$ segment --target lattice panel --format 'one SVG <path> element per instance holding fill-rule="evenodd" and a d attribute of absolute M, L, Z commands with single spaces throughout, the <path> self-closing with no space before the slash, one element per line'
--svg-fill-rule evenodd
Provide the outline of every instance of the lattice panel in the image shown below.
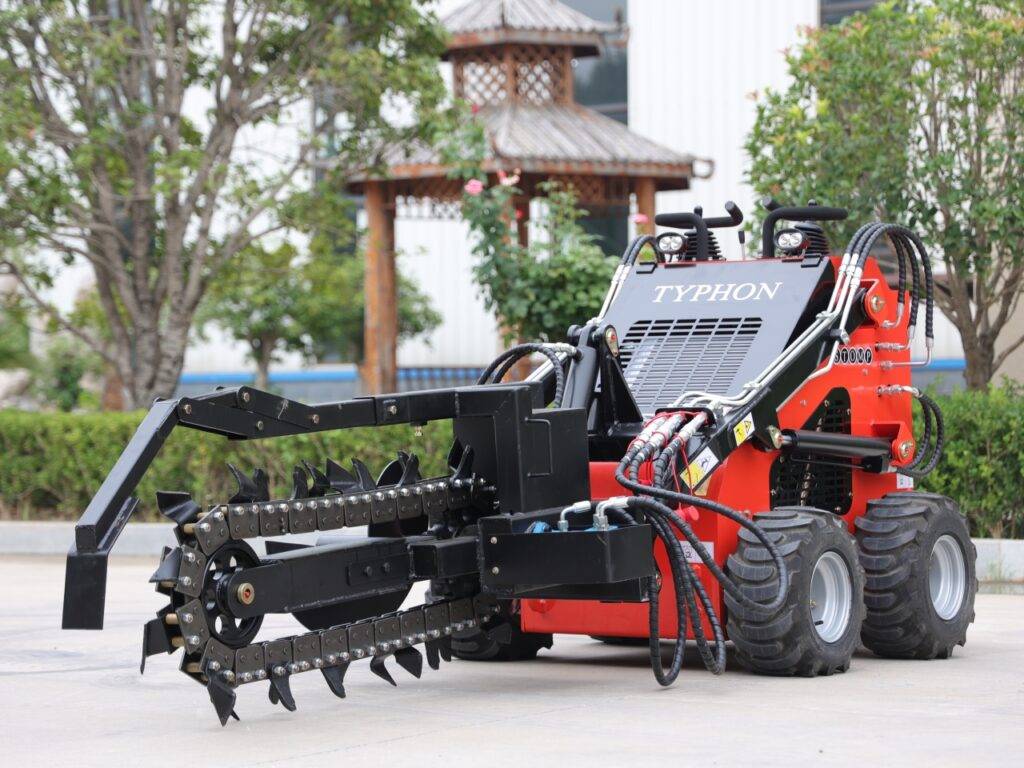
<path fill-rule="evenodd" d="M 507 73 L 503 59 L 497 51 L 492 53 L 468 53 L 453 58 L 453 65 L 455 69 L 455 94 L 470 103 L 478 105 L 497 104 L 509 100 L 510 95 L 507 80 Z"/>
<path fill-rule="evenodd" d="M 535 181 L 545 180 L 555 181 L 567 187 L 572 187 L 575 192 L 580 203 L 593 206 L 598 205 L 628 205 L 630 197 L 630 191 L 629 180 L 621 177 L 577 174 L 568 175 L 562 174 L 539 178 Z M 539 195 L 540 191 L 536 189 L 536 183 L 531 177 L 523 187 L 530 194 Z"/>
<path fill-rule="evenodd" d="M 516 79 L 516 95 L 519 100 L 536 104 L 540 104 L 563 100 L 566 93 L 566 78 L 564 49 L 544 46 L 516 46 L 511 52 Z"/>

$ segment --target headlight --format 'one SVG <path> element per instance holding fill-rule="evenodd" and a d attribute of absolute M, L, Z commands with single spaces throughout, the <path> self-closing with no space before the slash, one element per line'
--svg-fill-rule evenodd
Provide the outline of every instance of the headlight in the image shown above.
<path fill-rule="evenodd" d="M 663 234 L 657 238 L 656 242 L 660 251 L 665 254 L 670 255 L 678 254 L 684 250 L 686 246 L 686 239 L 684 235 L 677 233 L 672 232 Z"/>

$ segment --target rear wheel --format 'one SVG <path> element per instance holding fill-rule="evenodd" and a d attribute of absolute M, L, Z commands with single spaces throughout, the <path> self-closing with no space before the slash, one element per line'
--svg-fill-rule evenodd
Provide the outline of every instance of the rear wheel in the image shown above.
<path fill-rule="evenodd" d="M 864 612 L 863 599 L 864 577 L 854 541 L 840 518 L 828 512 L 807 507 L 785 507 L 758 515 L 755 519 L 773 541 L 788 566 L 790 584 L 784 604 L 770 616 L 745 607 L 726 593 L 728 638 L 735 644 L 738 660 L 747 668 L 759 674 L 813 676 L 845 671 L 858 644 Z M 748 598 L 763 603 L 771 601 L 777 593 L 778 578 L 770 553 L 750 531 L 741 528 L 737 549 L 727 562 L 729 574 Z"/>
<path fill-rule="evenodd" d="M 890 494 L 868 503 L 866 513 L 856 521 L 860 558 L 867 575 L 865 598 L 867 613 L 862 635 L 864 645 L 878 655 L 886 657 L 928 659 L 950 657 L 955 646 L 965 644 L 967 629 L 974 619 L 974 602 L 978 584 L 975 570 L 976 550 L 970 539 L 966 520 L 953 500 L 937 494 L 903 492 Z"/>

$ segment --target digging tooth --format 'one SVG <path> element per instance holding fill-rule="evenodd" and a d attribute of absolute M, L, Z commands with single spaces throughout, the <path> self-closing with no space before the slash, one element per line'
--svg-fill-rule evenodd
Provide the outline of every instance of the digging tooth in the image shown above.
<path fill-rule="evenodd" d="M 252 482 L 257 491 L 256 498 L 253 499 L 254 502 L 265 502 L 270 500 L 269 480 L 269 476 L 267 472 L 261 468 L 256 468 L 252 474 Z"/>
<path fill-rule="evenodd" d="M 332 488 L 327 476 L 311 463 L 304 460 L 302 462 L 309 474 L 313 479 L 313 483 L 309 491 L 310 497 L 322 497 Z"/>
<path fill-rule="evenodd" d="M 440 656 L 438 648 L 438 641 L 434 640 L 425 642 L 425 649 L 427 662 L 431 669 L 438 670 L 440 666 Z"/>
<path fill-rule="evenodd" d="M 376 489 L 376 485 L 369 470 L 365 464 L 358 459 L 352 459 L 353 468 L 358 479 L 357 489 L 361 491 L 371 491 Z"/>
<path fill-rule="evenodd" d="M 410 485 L 420 481 L 422 477 L 419 470 L 419 457 L 415 454 L 399 454 L 405 458 L 402 475 L 398 483 L 400 485 Z"/>
<path fill-rule="evenodd" d="M 451 662 L 452 658 L 452 643 L 451 636 L 443 636 L 438 641 L 438 650 L 442 659 L 447 662 Z"/>
<path fill-rule="evenodd" d="M 326 461 L 326 474 L 330 487 L 334 490 L 344 493 L 354 489 L 358 483 L 357 479 L 350 472 L 328 458 Z"/>
<path fill-rule="evenodd" d="M 171 641 L 171 635 L 165 617 L 171 610 L 170 605 L 157 614 L 157 617 L 146 623 L 143 630 L 142 655 L 140 666 L 140 674 L 144 674 L 146 663 L 146 659 L 150 656 L 165 653 L 170 654 L 176 650 Z"/>
<path fill-rule="evenodd" d="M 404 472 L 404 465 L 400 454 L 398 459 L 393 460 L 387 464 L 378 477 L 376 484 L 377 487 L 388 486 L 393 486 L 398 484 Z"/>
<path fill-rule="evenodd" d="M 300 466 L 294 466 L 292 478 L 293 480 L 292 493 L 290 498 L 294 500 L 299 499 L 304 499 L 309 496 L 308 481 L 308 475 L 305 469 Z"/>
<path fill-rule="evenodd" d="M 220 675 L 215 674 L 209 677 L 207 685 L 208 692 L 222 726 L 226 726 L 228 719 L 232 717 L 239 719 L 234 710 L 236 695 L 234 689 L 223 680 Z"/>
<path fill-rule="evenodd" d="M 397 663 L 410 674 L 419 679 L 422 673 L 423 657 L 421 653 L 415 648 L 411 647 L 403 647 L 394 652 L 394 656 Z"/>
<path fill-rule="evenodd" d="M 228 468 L 236 482 L 238 490 L 229 500 L 229 504 L 258 502 L 269 499 L 269 492 L 259 484 L 267 485 L 263 478 L 266 473 L 258 469 L 251 478 L 240 471 L 233 464 L 227 463 Z"/>
<path fill-rule="evenodd" d="M 172 550 L 165 548 L 160 564 L 149 580 L 150 583 L 159 583 L 167 581 L 175 581 L 178 577 L 182 556 L 182 552 L 180 548 L 176 548 Z"/>
<path fill-rule="evenodd" d="M 321 668 L 321 671 L 332 693 L 340 698 L 346 698 L 346 692 L 344 686 L 344 678 L 349 665 L 348 662 L 337 666 Z"/>
<path fill-rule="evenodd" d="M 290 689 L 289 674 L 278 675 L 272 674 L 270 678 L 269 698 L 272 703 L 276 704 L 280 702 L 287 710 L 294 712 L 297 708 L 294 698 Z"/>
<path fill-rule="evenodd" d="M 370 668 L 373 673 L 393 686 L 397 687 L 397 684 L 391 675 L 385 664 L 384 657 L 382 656 L 374 656 L 370 662 Z"/>
<path fill-rule="evenodd" d="M 198 504 L 193 501 L 190 493 L 178 491 L 157 491 L 156 496 L 158 509 L 161 514 L 180 526 L 192 521 L 196 518 L 201 510 Z"/>

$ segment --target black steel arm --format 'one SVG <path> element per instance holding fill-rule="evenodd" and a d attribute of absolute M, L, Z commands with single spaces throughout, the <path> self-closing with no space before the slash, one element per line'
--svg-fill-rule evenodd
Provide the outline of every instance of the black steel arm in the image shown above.
<path fill-rule="evenodd" d="M 474 391 L 486 389 L 493 391 L 492 387 L 464 387 L 382 395 L 316 405 L 307 405 L 249 387 L 225 389 L 201 396 L 159 401 L 153 405 L 77 523 L 74 542 L 67 556 L 63 619 L 64 629 L 103 629 L 107 559 L 117 539 L 140 502 L 132 494 L 170 433 L 178 425 L 222 435 L 230 439 L 255 439 L 339 429 L 390 424 L 418 424 L 455 417 L 466 409 L 460 407 L 460 399 L 472 401 Z M 497 385 L 507 389 L 543 385 Z"/>

